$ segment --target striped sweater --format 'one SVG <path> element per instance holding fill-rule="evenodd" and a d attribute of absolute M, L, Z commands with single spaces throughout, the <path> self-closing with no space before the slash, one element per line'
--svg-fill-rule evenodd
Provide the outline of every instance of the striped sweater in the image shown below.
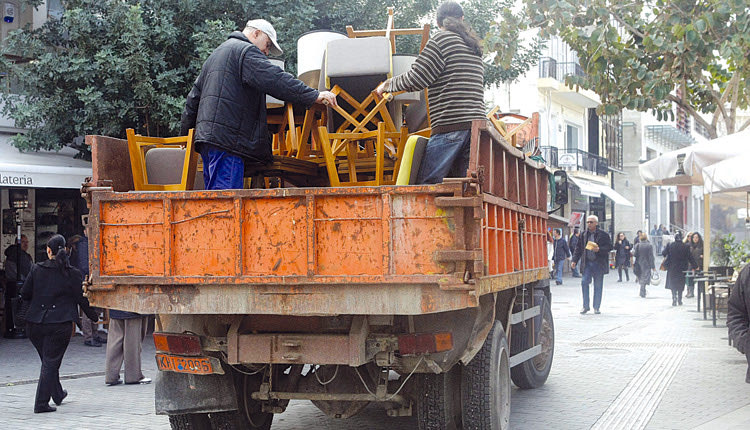
<path fill-rule="evenodd" d="M 429 102 L 432 132 L 436 134 L 451 131 L 469 129 L 472 120 L 485 118 L 484 108 L 483 63 L 480 57 L 472 53 L 458 34 L 444 30 L 436 33 L 428 42 L 409 71 L 393 78 L 387 83 L 385 89 L 392 92 L 401 91 L 417 91 L 429 88 Z"/>

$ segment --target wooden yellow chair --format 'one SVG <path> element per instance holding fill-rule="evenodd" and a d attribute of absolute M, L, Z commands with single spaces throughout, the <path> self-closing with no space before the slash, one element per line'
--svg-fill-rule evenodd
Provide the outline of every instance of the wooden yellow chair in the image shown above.
<path fill-rule="evenodd" d="M 193 129 L 185 136 L 163 138 L 144 136 L 136 134 L 133 129 L 126 129 L 134 186 L 136 191 L 181 191 L 193 189 L 195 179 L 198 156 L 194 150 Z"/>

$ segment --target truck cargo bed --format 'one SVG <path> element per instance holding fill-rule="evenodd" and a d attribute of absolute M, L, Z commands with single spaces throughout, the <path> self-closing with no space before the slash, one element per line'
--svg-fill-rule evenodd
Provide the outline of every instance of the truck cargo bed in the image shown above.
<path fill-rule="evenodd" d="M 477 306 L 479 296 L 548 277 L 546 254 L 546 173 L 538 163 L 524 159 L 523 154 L 509 146 L 490 130 L 477 123 L 474 132 L 469 177 L 435 185 L 167 192 L 126 192 L 98 191 L 91 193 L 90 248 L 92 283 L 89 288 L 90 299 L 97 305 L 145 313 L 324 315 L 351 314 L 425 314 Z M 482 190 L 483 176 L 490 178 Z"/>

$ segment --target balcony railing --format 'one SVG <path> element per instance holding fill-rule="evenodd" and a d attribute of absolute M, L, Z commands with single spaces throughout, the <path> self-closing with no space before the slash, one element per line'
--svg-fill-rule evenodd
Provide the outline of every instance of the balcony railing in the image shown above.
<path fill-rule="evenodd" d="M 575 62 L 559 62 L 555 59 L 550 57 L 541 57 L 539 65 L 539 78 L 552 78 L 562 82 L 564 82 L 566 76 L 570 75 L 577 76 L 584 76 L 585 74 L 579 63 Z"/>
<path fill-rule="evenodd" d="M 540 147 L 542 155 L 549 166 L 574 171 L 585 171 L 596 175 L 605 176 L 608 174 L 608 163 L 606 158 L 578 149 L 568 149 L 546 146 Z"/>

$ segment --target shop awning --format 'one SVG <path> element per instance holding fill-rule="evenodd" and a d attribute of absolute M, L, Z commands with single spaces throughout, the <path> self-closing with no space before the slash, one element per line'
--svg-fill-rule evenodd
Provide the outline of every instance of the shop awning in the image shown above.
<path fill-rule="evenodd" d="M 79 189 L 87 176 L 92 176 L 91 162 L 72 158 L 78 153 L 75 149 L 67 147 L 59 151 L 21 152 L 10 144 L 10 135 L 0 135 L 0 187 L 41 188 L 54 188 Z"/>
<path fill-rule="evenodd" d="M 572 176 L 568 177 L 574 184 L 580 188 L 581 194 L 592 197 L 601 197 L 602 194 L 611 200 L 616 204 L 624 206 L 632 207 L 635 205 L 632 203 L 623 196 L 610 187 L 605 185 L 596 183 L 588 180 Z"/>

